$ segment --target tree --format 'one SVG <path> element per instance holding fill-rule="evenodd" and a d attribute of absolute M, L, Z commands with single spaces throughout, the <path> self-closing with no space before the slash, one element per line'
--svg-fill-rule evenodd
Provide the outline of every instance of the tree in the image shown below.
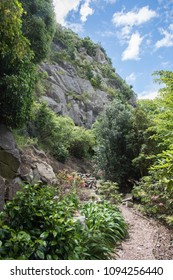
<path fill-rule="evenodd" d="M 121 187 L 126 185 L 128 180 L 134 176 L 135 171 L 132 165 L 132 161 L 136 156 L 134 148 L 135 136 L 133 124 L 134 117 L 133 116 L 133 110 L 132 106 L 122 102 L 121 100 L 114 100 L 106 109 L 102 114 L 94 126 L 94 130 L 96 137 L 97 141 L 96 154 L 96 161 L 99 168 L 105 172 L 105 178 L 109 180 L 115 181 L 120 184 Z"/>
<path fill-rule="evenodd" d="M 0 122 L 12 127 L 16 127 L 22 125 L 29 118 L 31 110 L 31 106 L 33 97 L 32 94 L 35 83 L 35 69 L 33 63 L 31 62 L 33 58 L 33 53 L 30 49 L 29 45 L 29 41 L 23 36 L 22 31 L 22 22 L 21 18 L 23 13 L 22 5 L 17 0 L 1 0 L 0 5 L 0 27 L 1 25 L 0 34 L 0 85 Z"/>
<path fill-rule="evenodd" d="M 133 147 L 136 151 L 135 153 L 138 157 L 134 158 L 132 162 L 136 169 L 139 169 L 141 177 L 148 174 L 148 169 L 153 162 L 154 160 L 154 155 L 158 153 L 159 149 L 158 144 L 153 137 L 156 131 L 155 132 L 154 126 L 153 119 L 150 115 L 154 116 L 154 111 L 155 107 L 154 102 L 153 100 L 139 100 L 137 104 L 137 106 L 134 110 L 134 120 L 135 138 L 136 140 Z"/>
<path fill-rule="evenodd" d="M 23 33 L 29 40 L 31 44 L 31 48 L 33 51 L 35 55 L 34 60 L 34 62 L 38 63 L 42 61 L 47 55 L 49 51 L 51 42 L 52 42 L 53 36 L 55 32 L 55 21 L 54 10 L 52 2 L 52 0 L 34 0 L 30 1 L 26 0 L 19 0 L 22 4 L 25 11 L 26 11 L 23 15 L 22 20 L 23 18 L 23 23 L 22 27 Z"/>

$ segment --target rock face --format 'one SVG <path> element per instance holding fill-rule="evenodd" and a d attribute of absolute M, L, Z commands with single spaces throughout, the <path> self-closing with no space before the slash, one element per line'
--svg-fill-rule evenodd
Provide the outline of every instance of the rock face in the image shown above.
<path fill-rule="evenodd" d="M 42 181 L 43 183 L 54 184 L 56 183 L 56 177 L 54 172 L 50 164 L 49 165 L 49 160 L 43 152 L 38 150 L 33 147 L 24 152 L 20 151 L 16 148 L 16 144 L 12 134 L 10 130 L 5 126 L 1 124 L 0 127 L 0 211 L 2 210 L 5 202 L 12 199 L 16 192 L 20 190 L 23 182 L 27 182 L 32 184 L 39 182 L 37 181 Z"/>
<path fill-rule="evenodd" d="M 13 179 L 17 174 L 19 170 L 20 162 L 20 155 L 18 149 L 16 148 L 16 144 L 12 134 L 9 129 L 5 126 L 1 124 L 0 127 L 0 176 L 1 176 L 8 179 Z"/>
<path fill-rule="evenodd" d="M 95 121 L 98 114 L 102 111 L 104 107 L 110 100 L 110 96 L 105 92 L 99 89 L 95 89 L 92 85 L 90 81 L 83 78 L 79 77 L 74 67 L 68 63 L 64 63 L 63 65 L 43 63 L 42 66 L 42 71 L 47 72 L 48 76 L 48 89 L 46 93 L 47 94 L 43 96 L 43 100 L 47 102 L 54 112 L 61 115 L 67 115 L 72 118 L 76 125 L 84 126 L 90 128 Z"/>
<path fill-rule="evenodd" d="M 21 160 L 20 175 L 23 180 L 32 184 L 39 182 L 37 181 L 41 181 L 44 183 L 52 184 L 56 184 L 56 177 L 52 167 L 51 166 L 49 160 L 44 153 L 44 152 L 38 150 L 33 147 L 28 148 L 24 151 L 21 156 Z"/>
<path fill-rule="evenodd" d="M 38 96 L 42 95 L 43 100 L 46 101 L 53 110 L 57 114 L 71 117 L 76 125 L 83 126 L 89 129 L 95 121 L 99 113 L 102 112 L 109 101 L 121 94 L 128 100 L 133 96 L 133 92 L 121 77 L 117 74 L 115 69 L 112 65 L 111 60 L 107 55 L 104 49 L 101 45 L 93 43 L 88 37 L 83 39 L 73 32 L 57 24 L 57 31 L 53 40 L 50 58 L 51 59 L 40 66 L 41 71 L 45 74 L 45 89 L 46 87 L 45 93 L 41 92 L 38 92 Z"/>

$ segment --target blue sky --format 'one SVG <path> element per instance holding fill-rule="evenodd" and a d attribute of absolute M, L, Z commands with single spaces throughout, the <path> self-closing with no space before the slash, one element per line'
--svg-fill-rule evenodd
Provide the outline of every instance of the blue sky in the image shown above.
<path fill-rule="evenodd" d="M 72 29 L 82 37 L 88 36 L 96 43 L 100 42 L 106 51 L 118 73 L 128 84 L 132 85 L 139 98 L 154 98 L 160 86 L 153 82 L 154 78 L 152 75 L 153 72 L 159 70 L 173 70 L 173 0 L 84 0 L 53 0 L 56 14 L 57 21 L 63 25 Z"/>

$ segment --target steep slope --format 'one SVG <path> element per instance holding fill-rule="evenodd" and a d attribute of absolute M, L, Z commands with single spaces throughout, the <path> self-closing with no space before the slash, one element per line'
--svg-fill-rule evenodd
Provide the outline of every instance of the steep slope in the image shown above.
<path fill-rule="evenodd" d="M 73 32 L 58 25 L 56 34 L 55 35 L 51 53 L 49 60 L 45 62 L 41 65 L 41 69 L 46 75 L 46 89 L 42 98 L 57 114 L 70 116 L 74 121 L 76 125 L 81 125 L 90 128 L 95 121 L 97 116 L 103 109 L 106 104 L 120 94 L 125 100 L 134 100 L 134 92 L 116 72 L 112 66 L 111 61 L 107 56 L 103 48 L 98 45 L 93 43 L 88 37 L 83 39 L 79 38 L 78 35 Z"/>

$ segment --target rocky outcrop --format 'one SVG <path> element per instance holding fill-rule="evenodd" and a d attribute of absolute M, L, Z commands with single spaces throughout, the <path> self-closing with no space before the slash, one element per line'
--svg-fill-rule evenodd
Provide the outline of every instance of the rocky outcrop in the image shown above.
<path fill-rule="evenodd" d="M 43 95 L 42 98 L 53 110 L 57 114 L 71 117 L 76 125 L 83 126 L 89 129 L 95 121 L 99 113 L 103 111 L 108 102 L 120 95 L 122 95 L 128 101 L 134 96 L 134 92 L 117 73 L 111 62 L 111 59 L 107 56 L 106 52 L 102 46 L 91 41 L 90 37 L 81 38 L 71 30 L 61 26 L 62 25 L 57 25 L 57 31 L 53 40 L 50 56 L 50 59 L 40 65 L 41 72 L 45 73 L 45 92 L 38 92 L 38 96 Z"/>
<path fill-rule="evenodd" d="M 7 179 L 12 179 L 18 174 L 20 165 L 20 156 L 19 151 L 16 147 L 16 144 L 12 134 L 10 130 L 5 126 L 1 124 L 0 127 L 0 176 L 1 176 Z"/>
<path fill-rule="evenodd" d="M 45 95 L 41 98 L 48 103 L 55 113 L 62 115 L 67 115 L 72 118 L 76 125 L 84 126 L 90 128 L 95 121 L 98 114 L 102 111 L 104 107 L 110 100 L 110 96 L 106 93 L 100 89 L 96 89 L 92 86 L 90 81 L 83 78 L 79 77 L 74 67 L 68 63 L 64 63 L 63 65 L 43 63 L 42 66 L 42 71 L 47 72 L 48 76 L 48 89 Z"/>
<path fill-rule="evenodd" d="M 39 182 L 37 181 L 42 181 L 43 183 L 54 184 L 56 183 L 56 177 L 54 172 L 50 164 L 49 165 L 49 160 L 43 151 L 40 151 L 33 147 L 25 151 L 19 151 L 16 146 L 16 143 L 13 137 L 12 133 L 6 126 L 1 124 L 0 127 L 0 210 L 2 210 L 5 202 L 12 199 L 16 192 L 20 190 L 24 182 L 33 184 Z"/>
<path fill-rule="evenodd" d="M 33 145 L 32 147 L 28 147 L 25 151 L 22 152 L 21 158 L 20 177 L 25 181 L 32 184 L 36 183 L 39 181 L 53 185 L 54 184 L 56 184 L 56 177 L 52 167 L 51 166 L 49 160 L 43 151 L 41 151 L 37 150 Z"/>

